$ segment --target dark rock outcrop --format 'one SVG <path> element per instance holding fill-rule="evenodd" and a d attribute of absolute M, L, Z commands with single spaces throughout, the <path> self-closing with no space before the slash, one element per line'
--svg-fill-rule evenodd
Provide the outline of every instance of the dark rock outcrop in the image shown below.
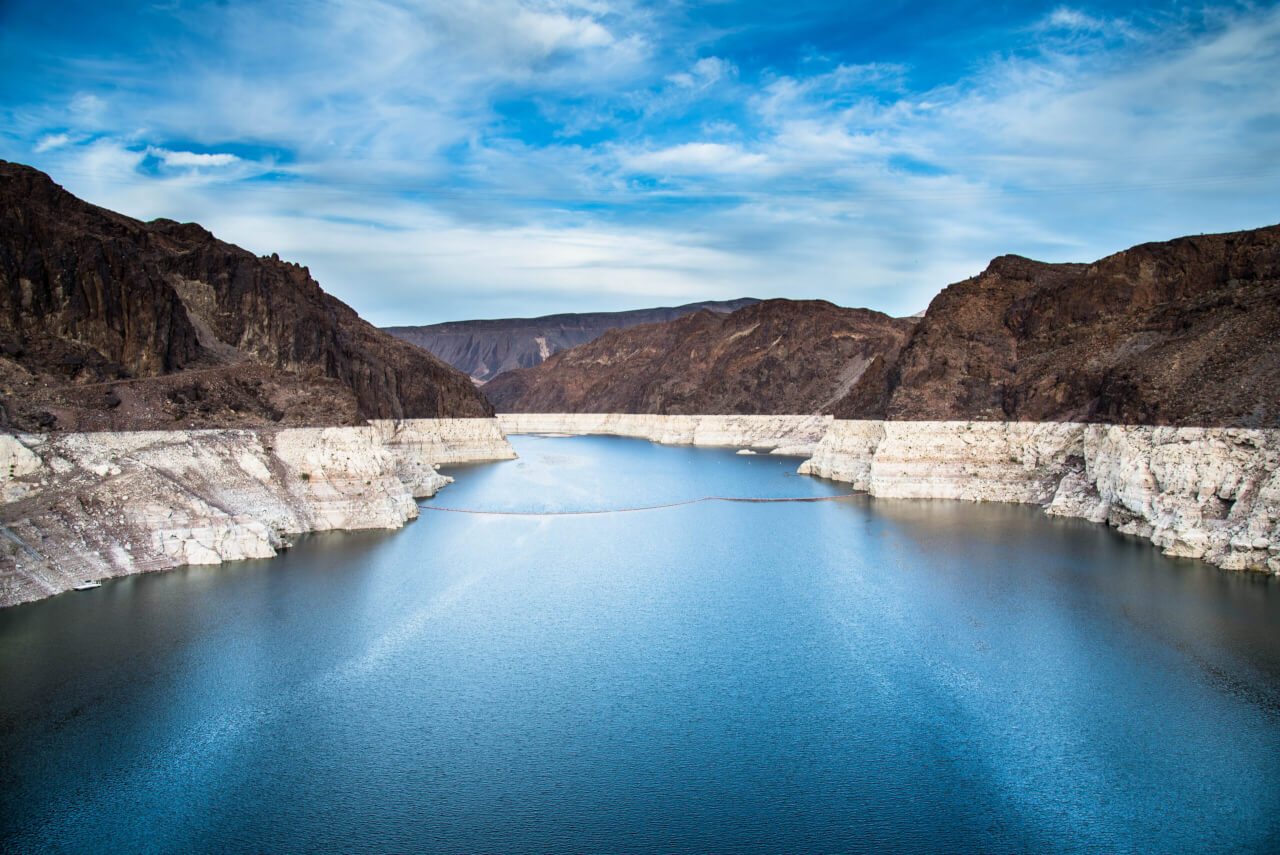
<path fill-rule="evenodd" d="M 146 223 L 82 202 L 33 168 L 0 161 L 0 380 L 4 399 L 0 419 L 12 427 L 84 429 L 237 425 L 267 421 L 291 424 L 338 424 L 362 419 L 489 415 L 492 409 L 465 376 L 424 351 L 377 330 L 340 301 L 324 293 L 305 268 L 272 257 L 264 259 L 218 239 L 197 224 L 158 220 Z"/>
<path fill-rule="evenodd" d="M 845 397 L 861 382 L 871 389 L 885 382 L 884 366 L 893 362 L 915 322 L 867 310 L 840 308 L 824 301 L 769 300 L 726 314 L 703 310 L 673 321 L 610 331 L 596 340 L 555 355 L 536 367 L 504 373 L 483 387 L 499 412 L 619 412 L 676 414 L 841 412 Z"/>
<path fill-rule="evenodd" d="M 503 372 L 537 365 L 551 355 L 599 337 L 609 330 L 672 320 L 703 309 L 727 313 L 760 302 L 752 297 L 725 301 L 706 301 L 678 306 L 615 312 L 558 314 L 539 317 L 464 321 L 421 326 L 387 327 L 385 331 L 427 350 L 479 381 L 486 381 Z"/>
<path fill-rule="evenodd" d="M 843 419 L 1079 421 L 1186 426 L 1280 427 L 1280 225 L 1243 232 L 1192 237 L 1141 245 L 1090 264 L 1048 264 L 1014 256 L 997 257 L 981 275 L 943 289 L 916 326 L 871 312 L 842 309 L 820 302 L 771 301 L 724 316 L 709 313 L 614 333 L 560 354 L 535 368 L 502 374 L 484 387 L 500 412 L 831 413 Z"/>
<path fill-rule="evenodd" d="M 896 366 L 882 402 L 890 419 L 1066 420 L 1160 425 L 1280 427 L 1280 225 L 1243 232 L 1188 237 L 1140 245 L 1090 264 L 1046 264 L 1014 256 L 997 257 L 981 275 L 949 286 L 934 299 Z"/>

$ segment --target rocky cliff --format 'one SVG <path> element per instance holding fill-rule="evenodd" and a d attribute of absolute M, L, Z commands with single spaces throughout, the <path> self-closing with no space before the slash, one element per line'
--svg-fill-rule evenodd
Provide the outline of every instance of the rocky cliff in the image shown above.
<path fill-rule="evenodd" d="M 398 528 L 418 515 L 414 497 L 429 496 L 450 480 L 434 471 L 439 464 L 508 459 L 515 455 L 495 419 L 426 419 L 403 421 L 376 421 L 362 427 L 22 434 L 0 436 L 0 490 L 4 504 L 0 535 L 0 607 L 67 590 L 79 582 L 179 566 L 274 556 L 295 534 L 343 529 Z"/>
<path fill-rule="evenodd" d="M 1137 246 L 1090 264 L 1047 264 L 1013 256 L 997 258 L 977 277 L 949 286 L 933 300 L 882 389 L 858 389 L 892 419 L 1000 419 L 1258 427 L 1280 426 L 1280 225 L 1243 232 L 1188 237 Z"/>
<path fill-rule="evenodd" d="M 672 320 L 703 309 L 727 313 L 760 302 L 752 297 L 725 301 L 706 301 L 676 306 L 617 312 L 559 314 L 539 317 L 465 321 L 419 326 L 401 326 L 384 328 L 386 332 L 425 349 L 479 381 L 486 381 L 503 372 L 537 365 L 551 355 L 599 337 L 609 330 Z"/>
<path fill-rule="evenodd" d="M 497 410 L 505 412 L 602 412 L 680 414 L 843 413 L 850 392 L 861 383 L 871 386 L 884 383 L 884 373 L 906 341 L 914 322 L 867 310 L 840 308 L 824 301 L 769 300 L 726 314 L 704 310 L 670 322 L 610 331 L 594 341 L 553 356 L 537 367 L 504 373 L 483 388 Z"/>
<path fill-rule="evenodd" d="M 304 267 L 253 254 L 219 240 L 198 225 L 161 220 L 145 223 L 87 204 L 32 168 L 0 161 L 0 423 L 21 429 L 126 429 L 164 427 L 361 423 L 363 419 L 491 415 L 491 408 L 464 375 L 429 354 L 372 327 L 347 306 L 323 292 Z"/>
<path fill-rule="evenodd" d="M 537 367 L 500 375 L 484 387 L 497 410 L 522 412 L 743 413 L 830 413 L 844 419 L 1069 421 L 1194 426 L 1274 427 L 1280 424 L 1280 225 L 1246 232 L 1190 237 L 1138 246 L 1091 264 L 1047 264 L 1013 256 L 997 257 L 981 275 L 943 289 L 917 324 L 815 302 L 770 301 L 723 316 L 708 313 L 613 333 L 553 357 Z"/>
<path fill-rule="evenodd" d="M 1226 569 L 1249 569 L 1280 573 L 1280 431 L 1233 428 L 1198 428 L 1068 423 L 893 421 L 836 421 L 799 472 L 840 480 L 880 498 L 939 498 L 1036 503 L 1052 514 L 1111 524 L 1121 532 L 1149 539 L 1169 555 L 1202 559 Z"/>

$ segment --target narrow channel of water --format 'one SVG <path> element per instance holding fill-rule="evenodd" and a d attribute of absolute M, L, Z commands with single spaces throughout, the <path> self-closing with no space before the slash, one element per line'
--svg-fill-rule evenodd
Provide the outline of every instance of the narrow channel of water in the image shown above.
<path fill-rule="evenodd" d="M 117 580 L 100 589 L 0 611 L 0 849 L 6 852 L 466 852 L 1277 851 L 1280 847 L 1280 583 L 1160 556 L 1150 545 L 1083 522 L 1049 519 L 1032 507 L 858 499 L 816 503 L 706 503 L 650 512 L 588 517 L 491 517 L 430 513 L 401 532 L 310 536 L 281 558 Z M 513 437 L 520 460 L 458 469 L 459 480 L 433 501 L 458 508 L 574 510 L 658 504 L 709 495 L 800 496 L 845 493 L 845 487 L 793 475 L 797 461 L 620 439 Z"/>

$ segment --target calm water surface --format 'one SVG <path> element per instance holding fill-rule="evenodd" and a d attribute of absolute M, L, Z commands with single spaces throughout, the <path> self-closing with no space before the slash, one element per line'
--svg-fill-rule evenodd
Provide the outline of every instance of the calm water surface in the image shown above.
<path fill-rule="evenodd" d="M 1161 556 L 1148 545 L 1083 522 L 1048 519 L 1035 509 L 949 502 L 844 501 L 763 505 L 713 503 L 611 516 L 520 518 L 428 513 L 402 532 L 311 536 L 282 558 L 127 579 L 0 612 L 0 848 L 7 852 L 843 852 L 884 851 L 1019 852 L 1263 852 L 1280 850 L 1280 584 Z M 433 503 L 470 508 L 566 510 L 663 503 L 709 494 L 793 496 L 843 493 L 843 486 L 792 476 L 797 461 L 615 439 L 514 437 L 520 460 L 467 468 Z"/>

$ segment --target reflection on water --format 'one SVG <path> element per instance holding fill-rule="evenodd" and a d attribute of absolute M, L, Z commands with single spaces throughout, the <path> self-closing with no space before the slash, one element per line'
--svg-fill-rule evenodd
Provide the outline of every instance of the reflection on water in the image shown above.
<path fill-rule="evenodd" d="M 1280 844 L 1280 609 L 1277 581 L 1164 558 L 1147 544 L 1083 522 L 1048 518 L 1032 507 L 864 499 L 761 505 L 709 503 L 643 513 L 582 517 L 494 517 L 430 513 L 401 532 L 310 536 L 282 558 L 138 577 L 0 612 L 0 843 L 5 851 L 880 851 L 1275 851 Z M 609 438 L 514 438 L 520 460 L 456 469 L 459 480 L 434 500 L 446 506 L 514 510 L 576 510 L 656 504 L 709 495 L 799 496 L 844 493 L 844 486 L 791 475 L 797 461 Z"/>

